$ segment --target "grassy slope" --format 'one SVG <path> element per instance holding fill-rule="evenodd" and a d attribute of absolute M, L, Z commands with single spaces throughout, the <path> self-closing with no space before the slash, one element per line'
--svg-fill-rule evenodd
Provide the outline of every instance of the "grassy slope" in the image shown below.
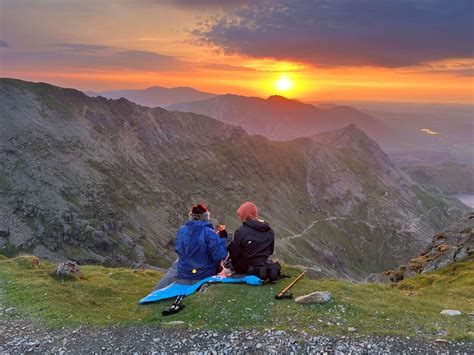
<path fill-rule="evenodd" d="M 148 323 L 160 324 L 174 320 L 183 320 L 191 327 L 220 329 L 231 328 L 266 328 L 291 329 L 317 334 L 346 334 L 349 326 L 356 327 L 359 334 L 385 334 L 413 336 L 439 337 L 438 332 L 448 331 L 446 337 L 451 339 L 468 338 L 472 323 L 466 313 L 459 317 L 448 317 L 438 314 L 443 309 L 457 309 L 465 313 L 474 311 L 474 260 L 456 264 L 437 272 L 418 276 L 401 282 L 397 287 L 378 284 L 357 285 L 348 281 L 327 279 L 319 280 L 304 279 L 293 288 L 295 296 L 318 290 L 327 290 L 333 292 L 334 302 L 327 305 L 299 305 L 289 300 L 275 301 L 273 295 L 288 282 L 287 278 L 277 284 L 260 287 L 237 285 L 213 285 L 206 292 L 193 295 L 185 300 L 186 307 L 181 313 L 168 317 L 161 317 L 161 311 L 172 302 L 168 301 L 139 307 L 136 302 L 152 288 L 162 274 L 154 271 L 136 271 L 120 268 L 106 268 L 98 266 L 82 266 L 85 279 L 74 281 L 61 281 L 51 276 L 55 266 L 44 261 L 38 269 L 32 268 L 31 257 L 24 256 L 11 259 L 0 257 L 0 278 L 3 282 L 3 302 L 5 307 L 14 306 L 20 314 L 37 319 L 51 327 L 86 324 L 100 326 L 111 324 L 120 324 L 124 325 Z M 288 274 L 296 275 L 299 270 L 289 269 Z M 415 291 L 414 297 L 406 294 L 411 290 Z"/>

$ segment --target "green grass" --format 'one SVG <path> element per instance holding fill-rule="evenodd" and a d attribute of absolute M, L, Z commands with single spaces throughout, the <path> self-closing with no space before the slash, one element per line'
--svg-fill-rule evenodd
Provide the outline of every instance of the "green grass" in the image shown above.
<path fill-rule="evenodd" d="M 171 300 L 143 306 L 138 305 L 137 301 L 151 290 L 162 274 L 155 271 L 137 271 L 121 268 L 106 268 L 98 266 L 82 266 L 84 279 L 63 282 L 51 276 L 56 266 L 45 262 L 37 269 L 32 267 L 32 257 L 23 256 L 10 259 L 4 257 L 0 258 L 0 279 L 4 279 L 3 288 L 3 304 L 8 307 L 14 306 L 20 315 L 32 317 L 51 327 L 87 324 L 97 326 L 116 324 L 124 325 L 151 324 L 163 325 L 172 320 L 183 320 L 187 327 L 219 329 L 252 328 L 262 329 L 269 328 L 303 331 L 314 334 L 347 334 L 347 327 L 356 327 L 359 335 L 371 334 L 384 335 L 416 336 L 438 338 L 438 332 L 447 332 L 445 337 L 451 339 L 466 339 L 473 325 L 466 313 L 474 311 L 474 260 L 454 264 L 443 270 L 415 277 L 404 281 L 395 286 L 376 284 L 365 284 L 357 285 L 345 280 L 312 280 L 304 278 L 292 290 L 296 296 L 319 290 L 327 290 L 333 293 L 333 302 L 326 305 L 299 305 L 289 300 L 275 301 L 274 294 L 290 280 L 285 278 L 277 284 L 259 287 L 242 285 L 212 285 L 203 293 L 197 293 L 185 299 L 186 308 L 178 314 L 164 318 L 160 312 L 171 304 Z M 439 314 L 442 309 L 456 309 L 464 312 L 462 316 L 450 318 Z M 289 268 L 288 273 L 294 276 L 300 271 Z M 414 291 L 412 297 L 407 294 Z"/>

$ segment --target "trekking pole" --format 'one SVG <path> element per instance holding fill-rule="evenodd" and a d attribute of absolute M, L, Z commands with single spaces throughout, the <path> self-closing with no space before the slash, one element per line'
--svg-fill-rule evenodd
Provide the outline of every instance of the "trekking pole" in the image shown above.
<path fill-rule="evenodd" d="M 293 280 L 290 284 L 277 294 L 275 295 L 275 299 L 279 300 L 282 299 L 290 299 L 294 296 L 291 294 L 286 294 L 287 291 L 299 280 L 305 275 L 306 271 L 303 271 L 302 273 L 297 276 L 295 280 Z"/>
<path fill-rule="evenodd" d="M 186 307 L 185 306 L 185 305 L 181 303 L 182 299 L 186 296 L 184 295 L 179 295 L 176 299 L 174 303 L 167 309 L 163 311 L 162 310 L 162 315 L 165 316 L 166 316 L 177 313 Z"/>

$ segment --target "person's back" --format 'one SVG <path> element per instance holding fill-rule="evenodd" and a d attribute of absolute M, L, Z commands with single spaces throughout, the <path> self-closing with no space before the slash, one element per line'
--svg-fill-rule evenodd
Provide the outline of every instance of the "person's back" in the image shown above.
<path fill-rule="evenodd" d="M 216 274 L 218 265 L 221 260 L 225 259 L 227 255 L 226 242 L 225 238 L 220 238 L 215 232 L 212 225 L 209 221 L 209 213 L 203 204 L 194 207 L 191 214 L 191 218 L 177 233 L 175 249 L 179 257 L 177 268 L 179 278 L 196 280 L 205 278 Z"/>
<path fill-rule="evenodd" d="M 274 233 L 269 224 L 265 221 L 259 220 L 256 206 L 252 203 L 248 202 L 242 205 L 238 210 L 239 216 L 243 223 L 236 231 L 233 239 L 229 246 L 229 251 L 233 266 L 236 272 L 240 274 L 246 274 L 250 266 L 267 262 L 269 258 L 274 252 Z"/>

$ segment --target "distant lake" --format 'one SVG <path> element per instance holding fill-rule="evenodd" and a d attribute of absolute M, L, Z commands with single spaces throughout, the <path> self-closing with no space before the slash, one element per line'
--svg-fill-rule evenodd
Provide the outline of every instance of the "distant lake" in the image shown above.
<path fill-rule="evenodd" d="M 474 193 L 459 193 L 457 196 L 458 199 L 466 205 L 472 208 L 474 208 Z"/>

